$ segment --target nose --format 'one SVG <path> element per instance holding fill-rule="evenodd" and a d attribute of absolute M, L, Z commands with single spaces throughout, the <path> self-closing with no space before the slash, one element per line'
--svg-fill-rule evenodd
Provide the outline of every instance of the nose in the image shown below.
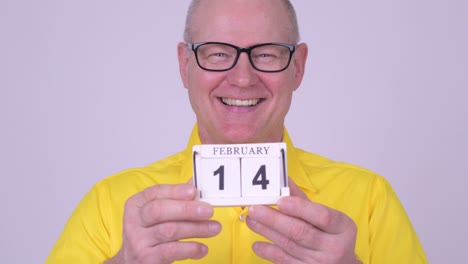
<path fill-rule="evenodd" d="M 257 79 L 257 71 L 253 67 L 249 61 L 248 54 L 243 52 L 240 55 L 236 64 L 232 69 L 228 71 L 227 75 L 227 79 L 230 84 L 240 87 L 248 87 L 252 86 L 256 83 Z"/>

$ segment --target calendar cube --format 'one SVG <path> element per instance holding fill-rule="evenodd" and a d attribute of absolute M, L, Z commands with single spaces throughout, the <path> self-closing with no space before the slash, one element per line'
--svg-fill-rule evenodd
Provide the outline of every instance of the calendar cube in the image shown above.
<path fill-rule="evenodd" d="M 200 164 L 199 186 L 202 198 L 217 197 L 241 197 L 240 174 L 240 159 L 236 158 L 209 158 L 204 160 Z"/>
<path fill-rule="evenodd" d="M 281 167 L 279 158 L 244 158 L 241 162 L 241 170 L 242 191 L 241 193 L 242 197 L 263 196 L 280 196 Z"/>
<path fill-rule="evenodd" d="M 197 145 L 193 147 L 193 153 L 194 183 L 199 192 L 198 199 L 209 203 L 215 206 L 245 206 L 257 204 L 275 204 L 280 197 L 289 195 L 289 189 L 287 185 L 286 164 L 286 143 L 263 143 L 261 144 L 236 144 L 214 145 Z"/>

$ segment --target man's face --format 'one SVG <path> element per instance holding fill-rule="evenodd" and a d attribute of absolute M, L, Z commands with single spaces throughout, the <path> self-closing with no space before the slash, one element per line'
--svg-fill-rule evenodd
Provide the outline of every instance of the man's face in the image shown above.
<path fill-rule="evenodd" d="M 201 69 L 197 64 L 193 51 L 189 50 L 185 43 L 180 43 L 178 47 L 180 70 L 184 85 L 188 90 L 190 101 L 197 118 L 201 141 L 206 144 L 225 143 L 241 143 L 274 142 L 281 141 L 285 116 L 289 109 L 293 93 L 298 87 L 302 79 L 307 52 L 307 46 L 303 44 L 297 46 L 296 51 L 288 68 L 282 72 L 272 73 L 261 72 L 254 69 L 250 63 L 246 52 L 241 54 L 235 67 L 228 71 L 222 72 L 212 72 Z M 202 2 L 194 16 L 192 37 L 191 41 L 195 43 L 212 41 L 229 43 L 241 47 L 248 47 L 256 44 L 272 42 L 295 44 L 290 29 L 290 22 L 287 12 L 280 1 L 264 0 L 241 0 L 231 1 L 207 0 Z"/>

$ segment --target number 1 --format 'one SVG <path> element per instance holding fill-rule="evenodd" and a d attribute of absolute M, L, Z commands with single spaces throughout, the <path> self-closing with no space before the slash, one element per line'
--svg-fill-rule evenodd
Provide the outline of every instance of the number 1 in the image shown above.
<path fill-rule="evenodd" d="M 224 190 L 224 166 L 222 165 L 215 171 L 214 172 L 214 176 L 219 175 L 219 190 Z"/>

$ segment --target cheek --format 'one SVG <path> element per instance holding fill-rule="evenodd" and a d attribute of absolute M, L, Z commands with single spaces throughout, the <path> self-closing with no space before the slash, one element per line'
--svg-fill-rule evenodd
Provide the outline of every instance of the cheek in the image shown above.
<path fill-rule="evenodd" d="M 284 75 L 272 76 L 268 77 L 270 78 L 266 78 L 262 81 L 265 83 L 273 97 L 277 97 L 277 100 L 283 100 L 287 98 L 291 97 L 292 92 L 296 91 L 295 80 L 291 73 L 286 74 L 286 72 Z M 269 76 L 264 76 L 267 77 Z"/>
<path fill-rule="evenodd" d="M 193 93 L 199 93 L 208 94 L 215 89 L 222 83 L 223 79 L 223 75 L 219 73 L 205 71 L 201 69 L 193 69 L 188 72 L 188 89 Z"/>
<path fill-rule="evenodd" d="M 290 75 L 284 75 L 280 78 L 270 79 L 268 85 L 271 94 L 273 98 L 273 102 L 274 112 L 279 115 L 283 116 L 287 113 L 290 107 L 292 99 L 292 95 L 296 88 L 294 80 Z"/>

